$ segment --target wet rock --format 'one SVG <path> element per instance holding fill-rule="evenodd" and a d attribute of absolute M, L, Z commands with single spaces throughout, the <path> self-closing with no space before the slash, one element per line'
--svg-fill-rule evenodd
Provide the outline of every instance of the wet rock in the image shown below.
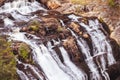
<path fill-rule="evenodd" d="M 0 28 L 4 26 L 4 22 L 1 18 L 0 21 Z"/>
<path fill-rule="evenodd" d="M 28 28 L 26 27 L 22 27 L 20 31 L 21 32 L 27 32 L 28 30 Z"/>
<path fill-rule="evenodd" d="M 109 66 L 107 71 L 109 75 L 111 80 L 115 80 L 118 79 L 119 80 L 120 72 L 120 67 L 119 69 L 120 65 L 120 61 L 117 62 L 117 63 L 110 66 Z"/>
<path fill-rule="evenodd" d="M 85 38 L 89 38 L 89 35 L 87 33 L 83 33 L 83 37 Z"/>
<path fill-rule="evenodd" d="M 115 41 L 116 39 L 116 41 L 120 46 L 120 27 L 116 28 L 111 34 L 110 37 L 114 39 Z"/>
<path fill-rule="evenodd" d="M 114 80 L 120 80 L 120 76 L 118 77 L 116 77 L 118 78 Z"/>
<path fill-rule="evenodd" d="M 83 60 L 83 58 L 81 54 L 80 56 L 80 52 L 77 45 L 76 44 L 75 39 L 72 37 L 68 37 L 63 43 L 64 46 L 67 50 L 69 54 L 70 52 L 69 56 L 70 54 L 71 60 L 72 60 L 76 62 L 79 62 Z"/>
<path fill-rule="evenodd" d="M 73 22 L 71 22 L 70 27 L 71 28 L 77 33 L 81 32 L 80 31 L 79 29 L 80 27 L 77 23 Z"/>

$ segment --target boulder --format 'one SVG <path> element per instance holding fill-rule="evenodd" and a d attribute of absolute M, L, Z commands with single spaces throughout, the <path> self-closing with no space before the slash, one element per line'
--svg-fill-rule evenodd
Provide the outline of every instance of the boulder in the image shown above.
<path fill-rule="evenodd" d="M 110 37 L 114 39 L 115 41 L 116 39 L 116 41 L 120 46 L 120 27 L 116 28 L 111 34 Z"/>

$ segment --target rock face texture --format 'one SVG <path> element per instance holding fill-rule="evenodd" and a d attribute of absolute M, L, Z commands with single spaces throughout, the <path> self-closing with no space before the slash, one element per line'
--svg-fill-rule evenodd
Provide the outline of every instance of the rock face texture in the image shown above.
<path fill-rule="evenodd" d="M 111 38 L 115 39 L 120 46 L 120 27 L 117 27 L 111 34 Z"/>
<path fill-rule="evenodd" d="M 111 32 L 109 33 L 114 32 L 111 34 L 111 38 L 112 36 L 114 40 L 115 39 L 118 43 L 119 41 L 118 42 L 119 38 L 119 34 L 118 36 L 119 28 L 117 27 L 120 27 L 120 13 L 119 15 L 120 11 L 120 1 L 118 0 L 113 0 L 113 2 L 108 0 L 104 1 L 100 0 L 90 1 L 92 0 L 87 1 L 79 0 L 81 1 L 73 0 L 56 0 L 56 2 L 54 1 L 50 1 L 51 4 L 52 2 L 55 6 L 56 5 L 58 6 L 53 8 L 51 7 L 54 5 L 50 4 L 48 5 L 50 6 L 46 5 L 50 8 L 49 9 L 55 10 L 63 14 L 71 13 L 75 13 L 80 15 L 89 17 L 94 16 L 98 17 L 98 18 L 106 23 L 107 23 L 108 26 Z M 49 2 L 49 1 L 45 1 L 48 2 Z M 116 34 L 118 35 L 115 35 Z"/>
<path fill-rule="evenodd" d="M 2 5 L 5 0 L 0 0 L 0 7 Z"/>

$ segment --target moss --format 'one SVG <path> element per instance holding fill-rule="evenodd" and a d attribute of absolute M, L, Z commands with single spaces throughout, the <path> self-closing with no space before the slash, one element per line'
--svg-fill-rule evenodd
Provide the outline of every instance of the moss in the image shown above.
<path fill-rule="evenodd" d="M 21 43 L 18 50 L 19 56 L 19 58 L 22 58 L 23 62 L 28 62 L 33 63 L 32 57 L 30 53 L 31 51 L 30 47 L 28 47 L 30 46 L 24 43 Z"/>
<path fill-rule="evenodd" d="M 16 71 L 16 62 L 13 54 L 12 51 L 11 46 L 10 48 L 11 43 L 9 41 L 8 43 L 5 36 L 0 36 L 0 80 L 17 80 L 18 78 Z"/>
<path fill-rule="evenodd" d="M 34 31 L 38 31 L 40 26 L 40 25 L 39 21 L 35 20 L 34 20 L 30 22 L 29 29 Z"/>
<path fill-rule="evenodd" d="M 38 31 L 39 29 L 39 27 L 35 25 L 31 25 L 30 28 L 30 29 L 34 31 Z"/>
<path fill-rule="evenodd" d="M 19 49 L 19 55 L 23 57 L 25 59 L 27 59 L 29 56 L 30 50 L 29 46 L 24 43 L 21 43 Z"/>
<path fill-rule="evenodd" d="M 114 7 L 115 5 L 115 1 L 114 0 L 110 0 L 108 1 L 109 5 L 109 6 Z"/>

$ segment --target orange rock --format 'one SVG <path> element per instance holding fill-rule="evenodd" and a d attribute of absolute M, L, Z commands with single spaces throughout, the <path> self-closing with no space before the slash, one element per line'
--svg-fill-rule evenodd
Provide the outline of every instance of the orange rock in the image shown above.
<path fill-rule="evenodd" d="M 47 7 L 51 9 L 55 9 L 61 6 L 60 2 L 57 0 L 49 0 L 47 3 Z"/>
<path fill-rule="evenodd" d="M 77 23 L 71 22 L 70 26 L 74 31 L 78 33 L 79 31 L 80 33 L 79 26 L 80 25 L 75 24 Z"/>
<path fill-rule="evenodd" d="M 90 36 L 86 33 L 84 33 L 83 36 L 84 38 L 88 38 Z"/>

